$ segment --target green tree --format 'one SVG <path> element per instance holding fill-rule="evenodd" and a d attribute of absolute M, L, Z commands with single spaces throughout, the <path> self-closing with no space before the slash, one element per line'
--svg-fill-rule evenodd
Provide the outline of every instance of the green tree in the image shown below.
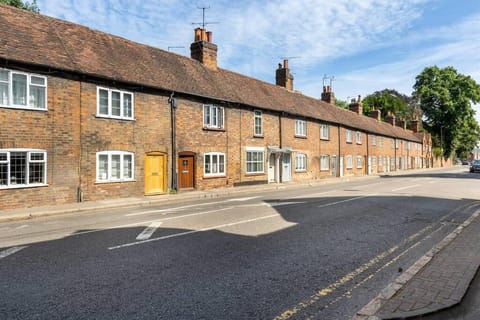
<path fill-rule="evenodd" d="M 344 109 L 348 109 L 348 103 L 346 101 L 335 98 L 335 102 L 334 102 L 336 106 L 338 106 Z"/>
<path fill-rule="evenodd" d="M 19 8 L 27 10 L 34 12 L 39 13 L 40 11 L 37 5 L 36 0 L 33 0 L 31 3 L 27 1 L 17 0 L 0 0 L 0 3 L 10 5 Z"/>
<path fill-rule="evenodd" d="M 479 138 L 479 131 L 478 124 L 474 118 L 475 112 L 471 104 L 480 102 L 480 87 L 471 77 L 459 73 L 452 67 L 440 68 L 433 66 L 424 69 L 416 78 L 413 95 L 419 102 L 423 112 L 424 126 L 432 135 L 434 145 L 442 150 L 444 158 L 450 157 L 454 154 L 463 154 L 472 150 Z"/>
<path fill-rule="evenodd" d="M 419 115 L 419 112 L 413 108 L 414 102 L 412 98 L 392 89 L 383 89 L 385 90 L 375 92 L 367 96 L 362 100 L 363 104 L 363 111 L 367 116 L 371 109 L 381 110 L 381 115 L 383 119 L 388 112 L 392 112 L 395 116 L 407 119 L 411 119 L 414 114 Z"/>

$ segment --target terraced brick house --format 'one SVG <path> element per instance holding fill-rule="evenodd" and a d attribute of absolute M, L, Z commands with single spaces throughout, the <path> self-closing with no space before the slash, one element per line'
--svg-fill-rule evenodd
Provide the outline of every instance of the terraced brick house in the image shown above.
<path fill-rule="evenodd" d="M 368 117 L 361 114 L 361 99 L 353 100 L 350 111 L 334 106 L 334 95 L 330 87 L 324 87 L 321 99 L 306 96 L 293 90 L 293 77 L 285 60 L 276 70 L 276 84 L 271 84 L 217 67 L 217 47 L 212 40 L 212 33 L 200 28 L 195 30 L 190 57 L 186 57 L 60 20 L 3 5 L 0 5 L 0 188 L 0 209 L 4 209 L 167 193 L 170 189 L 191 190 L 231 187 L 248 184 L 302 182 L 349 175 L 362 175 L 424 167 L 430 162 L 425 146 L 430 140 L 425 134 L 381 121 L 377 116 Z"/>

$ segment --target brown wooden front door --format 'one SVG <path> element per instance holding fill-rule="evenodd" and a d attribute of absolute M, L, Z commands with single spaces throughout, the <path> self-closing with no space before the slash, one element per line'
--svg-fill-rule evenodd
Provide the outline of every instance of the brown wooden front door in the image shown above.
<path fill-rule="evenodd" d="M 189 155 L 187 156 L 179 156 L 178 161 L 178 166 L 179 188 L 194 188 L 194 156 Z"/>

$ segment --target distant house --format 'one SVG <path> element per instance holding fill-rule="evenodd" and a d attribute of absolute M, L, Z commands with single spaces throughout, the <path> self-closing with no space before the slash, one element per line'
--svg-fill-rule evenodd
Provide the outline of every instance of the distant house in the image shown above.
<path fill-rule="evenodd" d="M 4 209 L 167 193 L 169 189 L 200 190 L 250 184 L 298 182 L 350 175 L 363 175 L 425 167 L 429 166 L 431 156 L 425 147 L 432 144 L 430 137 L 419 132 L 418 122 L 408 131 L 404 123 L 382 122 L 374 110 L 369 117 L 362 115 L 361 99 L 353 100 L 348 111 L 334 105 L 334 95 L 330 87 L 324 87 L 320 99 L 305 96 L 293 90 L 293 79 L 286 60 L 276 69 L 276 84 L 271 84 L 219 68 L 217 64 L 217 47 L 212 41 L 212 33 L 196 28 L 189 58 L 67 22 L 4 5 L 0 5 L 0 139 L 0 208 Z"/>

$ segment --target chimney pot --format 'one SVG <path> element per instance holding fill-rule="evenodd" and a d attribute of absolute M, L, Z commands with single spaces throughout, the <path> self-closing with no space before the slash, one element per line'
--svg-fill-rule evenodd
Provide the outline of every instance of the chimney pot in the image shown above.
<path fill-rule="evenodd" d="M 212 41 L 212 33 L 213 32 L 210 31 L 206 32 L 207 40 L 207 41 L 211 43 Z"/>
<path fill-rule="evenodd" d="M 284 62 L 284 68 L 287 69 L 288 69 L 288 59 L 284 59 L 283 64 Z"/>

